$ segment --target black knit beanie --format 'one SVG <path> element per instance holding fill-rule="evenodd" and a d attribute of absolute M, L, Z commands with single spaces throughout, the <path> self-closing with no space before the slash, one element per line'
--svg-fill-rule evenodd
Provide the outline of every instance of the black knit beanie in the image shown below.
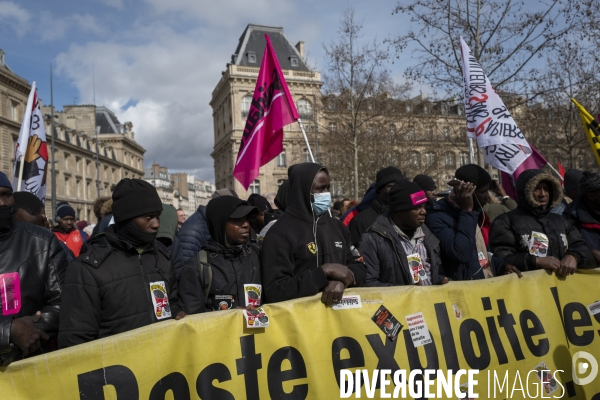
<path fill-rule="evenodd" d="M 389 193 L 389 212 L 392 213 L 410 210 L 421 205 L 422 204 L 427 203 L 428 200 L 423 190 L 416 183 L 405 180 L 398 180 L 391 189 Z"/>
<path fill-rule="evenodd" d="M 414 177 L 413 182 L 417 184 L 422 190 L 427 191 L 437 189 L 437 186 L 432 178 L 426 175 L 421 174 Z"/>
<path fill-rule="evenodd" d="M 583 175 L 579 183 L 580 191 L 582 195 L 588 194 L 600 189 L 600 174 L 588 171 L 584 171 L 582 175 Z M 566 181 L 566 175 L 565 177 L 565 183 Z M 566 183 L 565 186 L 566 188 Z"/>
<path fill-rule="evenodd" d="M 478 188 L 480 188 L 491 182 L 491 177 L 487 171 L 478 165 L 474 164 L 467 164 L 457 169 L 455 173 L 455 177 L 460 180 L 474 184 Z"/>
<path fill-rule="evenodd" d="M 397 168 L 389 166 L 377 172 L 376 179 L 376 194 L 382 188 L 388 184 L 395 181 L 400 180 L 405 178 L 401 171 Z"/>
<path fill-rule="evenodd" d="M 75 210 L 70 206 L 68 202 L 59 202 L 57 205 L 56 214 L 58 217 L 63 218 L 70 216 L 75 217 Z"/>
<path fill-rule="evenodd" d="M 113 202 L 112 207 L 112 212 L 116 223 L 124 222 L 137 217 L 156 212 L 162 212 L 163 208 L 162 203 L 155 187 L 143 180 L 124 178 L 117 185 L 112 195 Z"/>

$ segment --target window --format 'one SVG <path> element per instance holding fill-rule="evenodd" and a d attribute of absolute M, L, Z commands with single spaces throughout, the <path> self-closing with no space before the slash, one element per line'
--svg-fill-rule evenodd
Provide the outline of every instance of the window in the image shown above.
<path fill-rule="evenodd" d="M 65 176 L 65 196 L 70 196 L 69 179 L 70 178 Z"/>
<path fill-rule="evenodd" d="M 425 130 L 426 138 L 427 139 L 431 140 L 433 135 L 433 128 L 431 126 L 427 126 Z"/>
<path fill-rule="evenodd" d="M 311 119 L 312 117 L 312 106 L 310 102 L 308 100 L 304 99 L 300 99 L 297 103 L 298 112 L 301 118 L 306 119 Z"/>
<path fill-rule="evenodd" d="M 420 156 L 418 152 L 411 152 L 409 155 L 409 164 L 411 167 L 418 168 L 420 167 Z"/>
<path fill-rule="evenodd" d="M 584 169 L 585 167 L 585 159 L 584 155 L 579 155 L 578 157 L 577 155 L 576 161 L 577 167 L 580 169 Z"/>
<path fill-rule="evenodd" d="M 448 112 L 448 106 L 446 104 L 442 104 L 441 109 L 441 111 L 442 115 L 446 115 Z"/>
<path fill-rule="evenodd" d="M 333 122 L 330 122 L 329 125 L 329 131 L 333 133 L 337 132 L 337 124 Z"/>
<path fill-rule="evenodd" d="M 277 167 L 285 167 L 287 166 L 286 161 L 286 150 L 284 149 L 277 157 Z"/>
<path fill-rule="evenodd" d="M 406 108 L 405 109 L 407 113 L 411 112 L 412 108 L 410 104 L 406 104 Z"/>
<path fill-rule="evenodd" d="M 242 98 L 241 105 L 241 116 L 245 119 L 248 115 L 250 107 L 252 101 L 252 97 L 250 96 L 246 96 Z"/>
<path fill-rule="evenodd" d="M 395 136 L 396 134 L 396 129 L 395 124 L 394 126 L 393 124 L 389 126 L 389 133 L 391 136 Z"/>
<path fill-rule="evenodd" d="M 469 164 L 469 154 L 466 152 L 461 152 L 460 155 L 460 166 L 463 166 Z"/>
<path fill-rule="evenodd" d="M 260 181 L 258 180 L 254 180 L 250 185 L 249 190 L 251 194 L 260 194 Z"/>
<path fill-rule="evenodd" d="M 292 56 L 291 58 L 290 56 L 290 62 L 292 67 L 297 67 L 299 66 L 299 62 L 297 57 Z"/>
<path fill-rule="evenodd" d="M 424 105 L 422 109 L 423 114 L 428 114 L 429 110 L 427 105 Z"/>
<path fill-rule="evenodd" d="M 413 127 L 409 127 L 406 135 L 406 139 L 409 140 L 413 140 L 414 138 L 414 129 Z"/>
<path fill-rule="evenodd" d="M 446 152 L 444 156 L 445 163 L 445 167 L 448 168 L 456 168 L 456 163 L 455 154 L 452 152 Z"/>
<path fill-rule="evenodd" d="M 15 121 L 18 121 L 18 102 L 14 101 L 11 101 L 11 119 Z"/>
<path fill-rule="evenodd" d="M 436 156 L 435 153 L 429 152 L 428 152 L 424 154 L 424 160 L 425 168 L 427 169 L 435 165 L 436 160 Z"/>
<path fill-rule="evenodd" d="M 311 160 L 309 152 L 307 148 L 306 148 L 304 149 L 303 150 L 303 162 L 311 162 Z"/>
<path fill-rule="evenodd" d="M 256 53 L 252 51 L 249 51 L 247 54 L 248 62 L 251 63 L 256 63 L 257 61 L 256 57 Z"/>
<path fill-rule="evenodd" d="M 444 138 L 448 139 L 450 137 L 449 128 L 450 127 L 444 127 L 443 130 L 443 134 Z"/>

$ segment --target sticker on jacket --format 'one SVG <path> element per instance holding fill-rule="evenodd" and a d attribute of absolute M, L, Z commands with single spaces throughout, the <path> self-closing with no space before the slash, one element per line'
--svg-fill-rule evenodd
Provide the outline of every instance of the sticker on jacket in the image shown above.
<path fill-rule="evenodd" d="M 263 328 L 269 326 L 269 318 L 265 311 L 262 307 L 255 308 L 242 310 L 246 321 L 246 328 Z"/>
<path fill-rule="evenodd" d="M 313 242 L 312 242 L 307 245 L 308 250 L 314 255 L 315 253 L 316 255 L 317 248 L 316 244 Z"/>
<path fill-rule="evenodd" d="M 387 336 L 391 341 L 395 340 L 403 326 L 391 313 L 386 307 L 382 305 L 371 318 L 375 323 Z"/>
<path fill-rule="evenodd" d="M 362 306 L 361 299 L 359 295 L 351 295 L 349 296 L 343 296 L 341 300 L 336 303 L 333 304 L 332 307 L 333 310 L 337 310 L 357 308 L 362 308 Z"/>
<path fill-rule="evenodd" d="M 420 276 L 422 271 L 424 272 L 423 264 L 420 255 L 417 253 L 407 255 L 408 264 L 410 268 L 413 281 L 413 283 L 418 283 L 420 280 Z"/>
<path fill-rule="evenodd" d="M 245 306 L 252 306 L 256 307 L 260 305 L 261 299 L 262 285 L 258 284 L 244 284 L 245 302 Z"/>
<path fill-rule="evenodd" d="M 232 295 L 219 295 L 215 294 L 214 299 L 212 303 L 212 307 L 213 311 L 226 310 L 231 309 L 235 307 L 235 297 Z"/>
<path fill-rule="evenodd" d="M 154 311 L 156 318 L 160 320 L 171 317 L 171 311 L 167 294 L 166 287 L 164 281 L 159 281 L 155 282 L 150 282 L 150 291 L 154 307 Z"/>
<path fill-rule="evenodd" d="M 549 245 L 549 241 L 547 236 L 545 234 L 533 231 L 530 238 L 529 247 L 529 253 L 538 257 L 546 257 Z"/>
<path fill-rule="evenodd" d="M 7 316 L 17 314 L 20 312 L 22 303 L 21 301 L 20 278 L 18 272 L 11 272 L 13 273 L 0 274 L 0 302 L 2 309 L 2 315 Z"/>

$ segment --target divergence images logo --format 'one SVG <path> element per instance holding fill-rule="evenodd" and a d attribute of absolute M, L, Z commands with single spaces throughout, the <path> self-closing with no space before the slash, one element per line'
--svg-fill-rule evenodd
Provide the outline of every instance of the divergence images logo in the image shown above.
<path fill-rule="evenodd" d="M 596 377 L 598 373 L 598 363 L 594 356 L 584 351 L 580 351 L 575 353 L 572 359 L 572 377 L 575 384 L 580 385 L 586 385 L 592 382 Z M 580 378 L 579 376 L 583 375 L 589 370 L 589 375 L 584 378 Z"/>

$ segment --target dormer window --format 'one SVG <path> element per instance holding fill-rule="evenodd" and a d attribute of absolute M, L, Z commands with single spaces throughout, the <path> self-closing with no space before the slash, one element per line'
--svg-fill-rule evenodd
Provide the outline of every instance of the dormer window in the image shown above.
<path fill-rule="evenodd" d="M 257 62 L 256 57 L 256 53 L 252 51 L 249 51 L 247 54 L 248 62 L 251 63 L 255 63 Z"/>
<path fill-rule="evenodd" d="M 290 62 L 292 67 L 297 67 L 299 66 L 299 62 L 297 57 L 293 56 L 291 57 L 290 58 Z"/>

